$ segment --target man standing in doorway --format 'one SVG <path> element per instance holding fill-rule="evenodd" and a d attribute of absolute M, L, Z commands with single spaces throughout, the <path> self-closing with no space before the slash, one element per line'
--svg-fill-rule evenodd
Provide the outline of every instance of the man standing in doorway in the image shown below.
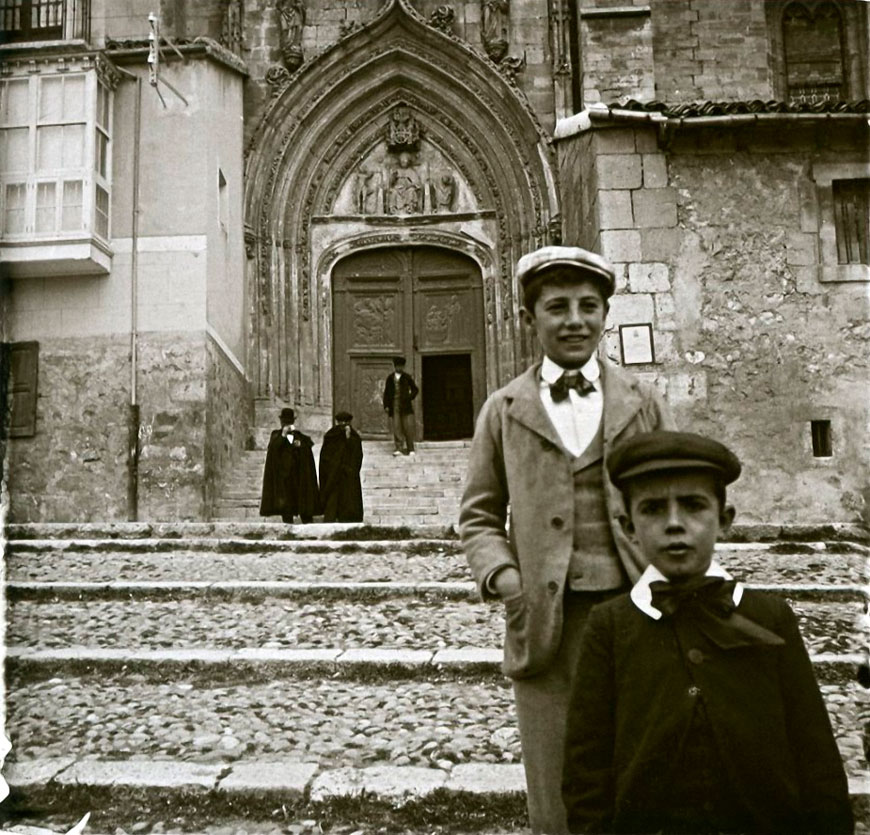
<path fill-rule="evenodd" d="M 406 361 L 404 356 L 398 356 L 393 359 L 394 371 L 386 378 L 383 397 L 383 407 L 391 419 L 394 439 L 396 448 L 393 454 L 397 456 L 402 454 L 415 456 L 414 441 L 416 430 L 413 402 L 418 393 L 418 388 L 411 376 L 404 371 Z"/>
<path fill-rule="evenodd" d="M 567 832 L 566 815 L 560 792 L 568 702 L 582 629 L 591 607 L 629 588 L 643 572 L 646 560 L 621 529 L 618 519 L 625 511 L 620 493 L 608 479 L 605 464 L 613 444 L 638 433 L 672 426 L 669 414 L 655 388 L 597 356 L 615 282 L 614 270 L 601 256 L 577 247 L 548 246 L 521 257 L 516 269 L 523 294 L 522 321 L 536 333 L 545 358 L 489 397 L 479 415 L 471 448 L 466 486 L 460 509 L 459 530 L 465 553 L 483 599 L 501 599 L 506 620 L 503 672 L 513 680 L 532 832 L 558 835 Z"/>

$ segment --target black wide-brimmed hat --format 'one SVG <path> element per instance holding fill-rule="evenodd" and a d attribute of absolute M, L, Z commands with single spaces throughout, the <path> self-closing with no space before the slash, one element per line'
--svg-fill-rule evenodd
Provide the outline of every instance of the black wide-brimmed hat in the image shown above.
<path fill-rule="evenodd" d="M 352 422 L 353 416 L 350 412 L 346 411 L 340 411 L 335 414 L 335 422 Z"/>

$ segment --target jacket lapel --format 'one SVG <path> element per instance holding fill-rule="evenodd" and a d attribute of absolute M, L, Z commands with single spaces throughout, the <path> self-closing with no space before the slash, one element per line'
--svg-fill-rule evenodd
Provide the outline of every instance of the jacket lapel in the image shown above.
<path fill-rule="evenodd" d="M 629 423 L 642 406 L 643 401 L 635 378 L 618 367 L 612 365 L 605 360 L 599 359 L 601 373 L 604 402 L 604 411 L 603 418 L 605 443 L 609 445 Z"/>
<path fill-rule="evenodd" d="M 510 417 L 548 441 L 557 447 L 561 448 L 561 441 L 541 402 L 539 381 L 540 363 L 536 363 L 524 373 L 510 382 L 506 388 L 506 396 L 512 400 L 507 413 Z"/>

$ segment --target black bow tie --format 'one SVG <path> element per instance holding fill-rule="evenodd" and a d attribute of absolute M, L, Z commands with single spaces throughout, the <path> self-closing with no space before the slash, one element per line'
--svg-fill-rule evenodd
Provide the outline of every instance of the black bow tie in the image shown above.
<path fill-rule="evenodd" d="M 665 618 L 673 617 L 677 614 L 693 621 L 700 631 L 723 650 L 744 646 L 759 645 L 781 645 L 785 642 L 777 635 L 737 612 L 732 596 L 737 582 L 720 577 L 699 576 L 680 583 L 656 581 L 649 584 L 652 595 L 652 605 L 661 612 Z"/>
<path fill-rule="evenodd" d="M 550 392 L 552 400 L 556 403 L 561 402 L 568 398 L 569 394 L 569 390 L 573 388 L 581 396 L 585 396 L 596 390 L 594 384 L 583 376 L 580 371 L 571 372 L 565 371 L 558 380 L 550 385 Z"/>

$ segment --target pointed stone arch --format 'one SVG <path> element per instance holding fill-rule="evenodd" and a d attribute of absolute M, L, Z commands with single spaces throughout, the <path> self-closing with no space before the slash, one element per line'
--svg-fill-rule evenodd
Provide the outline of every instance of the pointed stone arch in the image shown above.
<path fill-rule="evenodd" d="M 272 100 L 252 138 L 246 165 L 245 209 L 249 248 L 249 296 L 251 303 L 251 375 L 257 396 L 274 396 L 328 409 L 331 396 L 328 261 L 324 253 L 342 250 L 342 242 L 378 239 L 404 241 L 438 238 L 459 249 L 459 241 L 470 240 L 483 270 L 488 388 L 495 388 L 527 362 L 531 347 L 518 325 L 519 306 L 512 267 L 520 254 L 548 241 L 558 221 L 558 191 L 551 143 L 519 89 L 492 62 L 466 44 L 429 25 L 405 0 L 391 0 L 374 20 L 300 68 Z M 361 202 L 352 196 L 366 159 L 382 165 L 390 150 L 384 134 L 397 111 L 410 118 L 419 131 L 421 166 L 446 165 L 462 198 L 454 206 L 420 199 L 418 211 L 387 211 L 383 201 Z"/>

